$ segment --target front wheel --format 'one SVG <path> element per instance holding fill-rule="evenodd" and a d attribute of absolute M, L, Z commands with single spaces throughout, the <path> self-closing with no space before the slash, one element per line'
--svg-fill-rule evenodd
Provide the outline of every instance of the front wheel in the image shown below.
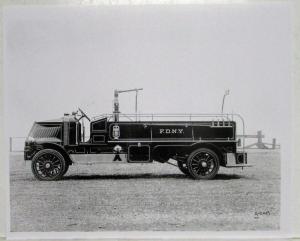
<path fill-rule="evenodd" d="M 210 149 L 206 148 L 199 148 L 190 154 L 187 160 L 187 167 L 191 176 L 195 179 L 213 179 L 216 175 L 219 169 L 219 158 L 218 156 L 215 152 Z"/>
<path fill-rule="evenodd" d="M 44 149 L 36 153 L 32 160 L 31 167 L 32 171 L 34 175 L 38 180 L 49 181 L 57 180 L 61 178 L 63 176 L 66 169 L 66 165 L 64 157 L 57 151 L 52 149 Z"/>

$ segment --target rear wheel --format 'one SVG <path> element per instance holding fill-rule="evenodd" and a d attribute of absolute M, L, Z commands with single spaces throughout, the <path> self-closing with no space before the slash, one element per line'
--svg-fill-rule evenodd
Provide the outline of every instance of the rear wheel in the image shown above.
<path fill-rule="evenodd" d="M 65 175 L 66 174 L 68 170 L 70 165 L 66 163 L 65 168 L 64 172 L 63 170 L 63 175 Z"/>
<path fill-rule="evenodd" d="M 52 149 L 44 149 L 35 154 L 35 155 L 32 160 L 31 168 L 34 175 L 38 180 L 51 181 L 60 179 L 64 174 L 66 172 L 67 168 L 64 157 L 57 151 Z"/>
<path fill-rule="evenodd" d="M 199 148 L 190 154 L 187 160 L 187 167 L 190 174 L 194 179 L 213 179 L 216 175 L 219 169 L 219 158 L 217 154 L 213 151 L 211 149 L 205 148 Z"/>

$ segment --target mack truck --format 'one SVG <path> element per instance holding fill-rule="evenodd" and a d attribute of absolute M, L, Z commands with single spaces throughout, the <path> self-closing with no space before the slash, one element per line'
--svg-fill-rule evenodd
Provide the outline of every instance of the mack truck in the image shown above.
<path fill-rule="evenodd" d="M 59 180 L 66 174 L 70 166 L 74 164 L 76 157 L 83 157 L 89 154 L 96 155 L 97 163 L 101 163 L 104 156 L 110 155 L 115 163 L 122 162 L 121 156 L 125 156 L 126 162 L 131 163 L 149 163 L 158 162 L 176 165 L 182 173 L 193 179 L 213 179 L 217 174 L 220 167 L 230 168 L 237 167 L 248 167 L 247 160 L 247 154 L 244 149 L 245 141 L 237 138 L 237 123 L 241 123 L 241 127 L 243 135 L 245 130 L 244 121 L 241 115 L 235 114 L 137 114 L 137 106 L 135 114 L 122 114 L 119 110 L 118 95 L 123 92 L 136 91 L 136 98 L 138 89 L 133 89 L 124 91 L 115 90 L 113 114 L 103 114 L 92 119 L 80 108 L 76 111 L 57 119 L 34 122 L 25 142 L 24 155 L 25 161 L 31 161 L 32 174 L 39 180 L 48 181 Z M 89 122 L 89 138 L 85 140 L 85 122 Z"/>

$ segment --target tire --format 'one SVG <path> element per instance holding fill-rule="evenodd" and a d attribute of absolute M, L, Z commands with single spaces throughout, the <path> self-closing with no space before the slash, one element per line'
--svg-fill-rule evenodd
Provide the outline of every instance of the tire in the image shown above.
<path fill-rule="evenodd" d="M 181 161 L 177 161 L 178 168 L 179 168 L 181 172 L 188 176 L 190 176 L 189 170 L 188 170 L 186 162 Z"/>
<path fill-rule="evenodd" d="M 213 151 L 211 149 L 205 148 L 199 148 L 191 153 L 188 158 L 187 161 L 187 167 L 192 178 L 197 179 L 213 179 L 216 175 L 218 173 L 219 167 L 219 158 L 217 154 Z"/>
<path fill-rule="evenodd" d="M 61 176 L 64 176 L 67 172 L 69 168 L 70 165 L 66 163 L 65 166 L 65 170 L 63 171 L 63 175 Z"/>
<path fill-rule="evenodd" d="M 34 175 L 38 180 L 45 181 L 50 181 L 59 180 L 64 174 L 67 169 L 66 163 L 64 158 L 58 151 L 51 149 L 43 149 L 35 154 L 32 160 L 31 167 L 32 171 Z"/>

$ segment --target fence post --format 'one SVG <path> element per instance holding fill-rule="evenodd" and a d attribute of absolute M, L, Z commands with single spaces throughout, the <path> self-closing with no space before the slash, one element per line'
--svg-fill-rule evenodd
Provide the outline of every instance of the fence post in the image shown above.
<path fill-rule="evenodd" d="M 258 148 L 263 148 L 262 135 L 262 131 L 260 130 L 261 131 L 257 131 L 257 144 Z"/>
<path fill-rule="evenodd" d="M 276 138 L 273 138 L 272 141 L 272 149 L 276 149 Z"/>
<path fill-rule="evenodd" d="M 9 149 L 11 153 L 12 151 L 12 137 L 9 137 Z"/>

